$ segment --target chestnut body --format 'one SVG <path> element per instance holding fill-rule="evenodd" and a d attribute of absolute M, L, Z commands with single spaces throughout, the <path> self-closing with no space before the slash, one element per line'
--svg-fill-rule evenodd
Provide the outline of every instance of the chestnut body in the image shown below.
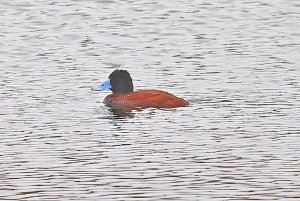
<path fill-rule="evenodd" d="M 184 107 L 189 105 L 189 103 L 183 99 L 179 98 L 174 95 L 164 91 L 156 90 L 141 90 L 139 91 L 131 92 L 123 94 L 111 94 L 106 97 L 103 101 L 105 105 L 110 106 L 116 108 L 151 108 L 149 107 L 156 108 L 167 108 Z"/>

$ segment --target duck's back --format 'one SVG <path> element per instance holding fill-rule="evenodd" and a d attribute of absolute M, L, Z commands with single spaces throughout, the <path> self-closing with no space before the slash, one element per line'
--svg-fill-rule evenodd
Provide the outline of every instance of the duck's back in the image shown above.
<path fill-rule="evenodd" d="M 142 91 L 137 91 L 124 94 L 113 94 L 109 95 L 104 99 L 104 103 L 109 106 L 114 107 L 122 107 L 143 108 L 151 108 L 149 107 L 158 108 L 171 108 L 188 106 L 189 104 L 188 102 L 183 99 L 179 98 L 174 95 L 164 91 L 156 90 L 140 90 Z"/>

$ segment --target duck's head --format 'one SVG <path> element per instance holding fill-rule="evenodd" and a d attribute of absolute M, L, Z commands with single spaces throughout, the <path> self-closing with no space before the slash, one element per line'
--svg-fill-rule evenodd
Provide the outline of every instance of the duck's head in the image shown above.
<path fill-rule="evenodd" d="M 124 93 L 133 92 L 133 86 L 132 79 L 129 73 L 125 70 L 114 70 L 109 76 L 108 80 L 107 80 L 103 83 L 100 85 L 93 88 L 91 89 L 99 91 L 109 90 L 109 89 L 114 93 Z"/>

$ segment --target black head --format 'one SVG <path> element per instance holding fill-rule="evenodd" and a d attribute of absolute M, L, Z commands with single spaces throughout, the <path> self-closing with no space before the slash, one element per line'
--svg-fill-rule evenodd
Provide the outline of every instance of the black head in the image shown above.
<path fill-rule="evenodd" d="M 109 76 L 111 88 L 110 88 L 113 93 L 124 93 L 133 92 L 133 86 L 132 79 L 129 73 L 125 70 L 114 70 Z"/>

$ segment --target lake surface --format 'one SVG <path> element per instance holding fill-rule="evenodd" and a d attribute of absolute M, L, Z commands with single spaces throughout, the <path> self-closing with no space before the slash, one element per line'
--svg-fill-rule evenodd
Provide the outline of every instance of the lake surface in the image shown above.
<path fill-rule="evenodd" d="M 300 200 L 300 2 L 295 0 L 275 1 L 252 0 L 238 1 L 220 0 L 160 1 L 102 0 L 26 1 L 0 1 L 0 99 L 0 200 Z M 190 101 L 190 107 L 163 110 L 151 108 L 126 114 L 116 114 L 101 102 L 110 92 L 92 92 L 91 87 L 105 81 L 110 73 L 116 68 L 128 70 L 132 75 L 136 89 L 162 89 Z"/>

